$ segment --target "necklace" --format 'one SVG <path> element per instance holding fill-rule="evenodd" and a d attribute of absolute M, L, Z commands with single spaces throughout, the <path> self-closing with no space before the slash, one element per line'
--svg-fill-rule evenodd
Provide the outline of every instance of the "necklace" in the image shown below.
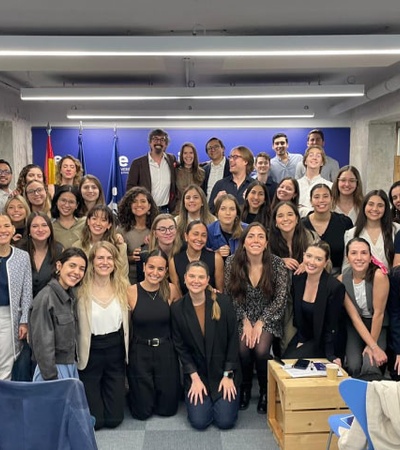
<path fill-rule="evenodd" d="M 157 291 L 153 291 L 154 293 L 154 295 L 150 295 L 152 294 L 148 291 L 144 289 L 145 291 L 152 300 L 154 301 L 159 292 L 159 288 Z"/>
<path fill-rule="evenodd" d="M 197 256 L 199 257 L 191 258 L 189 255 L 187 250 L 186 249 L 186 254 L 189 262 L 195 261 L 199 261 L 200 260 L 200 256 L 202 255 Z"/>

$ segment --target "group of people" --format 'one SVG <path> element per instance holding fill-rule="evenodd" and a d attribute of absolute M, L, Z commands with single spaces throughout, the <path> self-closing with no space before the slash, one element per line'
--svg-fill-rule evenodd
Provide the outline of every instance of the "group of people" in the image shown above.
<path fill-rule="evenodd" d="M 189 141 L 182 145 L 178 161 L 166 151 L 170 139 L 165 131 L 157 128 L 149 133 L 149 152 L 131 163 L 125 195 L 119 203 L 117 216 L 105 205 L 102 185 L 95 175 L 83 175 L 79 161 L 69 154 L 58 161 L 56 185 L 48 185 L 41 167 L 30 164 L 21 171 L 15 189 L 11 190 L 12 168 L 8 162 L 0 159 L 0 379 L 41 381 L 70 377 L 82 379 L 96 428 L 119 426 L 123 419 L 126 400 L 133 417 L 142 421 L 153 415 L 174 416 L 183 393 L 191 426 L 203 430 L 212 423 L 225 430 L 234 426 L 240 411 L 249 407 L 255 369 L 259 388 L 257 411 L 265 414 L 267 403 L 267 362 L 273 355 L 285 358 L 325 358 L 346 368 L 352 376 L 376 381 L 384 377 L 387 366 L 394 377 L 400 376 L 400 218 L 400 182 L 393 183 L 388 196 L 382 189 L 363 194 L 361 176 L 354 166 L 341 167 L 324 153 L 324 134 L 319 130 L 310 131 L 304 156 L 288 152 L 288 137 L 281 132 L 273 137 L 274 159 L 264 152 L 255 155 L 245 146 L 234 147 L 226 157 L 223 142 L 214 136 L 205 145 L 210 161 L 201 166 L 196 149 Z"/>

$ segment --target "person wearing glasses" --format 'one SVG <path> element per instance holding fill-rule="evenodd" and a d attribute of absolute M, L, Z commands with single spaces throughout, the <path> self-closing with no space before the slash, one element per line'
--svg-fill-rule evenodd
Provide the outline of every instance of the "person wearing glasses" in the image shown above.
<path fill-rule="evenodd" d="M 241 206 L 244 202 L 244 194 L 248 187 L 254 180 L 250 175 L 253 170 L 254 164 L 254 156 L 250 149 L 244 146 L 233 147 L 228 158 L 229 159 L 230 175 L 216 182 L 211 193 L 209 200 L 210 211 L 214 213 L 215 209 L 215 205 L 218 198 L 226 194 L 232 194 Z"/>
<path fill-rule="evenodd" d="M 230 175 L 229 164 L 229 160 L 224 156 L 225 147 L 222 141 L 216 137 L 212 137 L 207 142 L 205 146 L 206 152 L 210 159 L 210 161 L 203 166 L 205 173 L 205 177 L 202 186 L 202 188 L 209 200 L 213 187 L 217 181 Z"/>
<path fill-rule="evenodd" d="M 50 216 L 51 216 L 50 209 L 51 211 L 51 199 L 50 195 L 48 191 L 48 187 L 44 181 L 36 180 L 32 180 L 27 183 L 24 190 L 24 196 L 27 202 L 29 207 L 32 212 L 42 212 Z"/>
<path fill-rule="evenodd" d="M 177 164 L 175 156 L 166 152 L 169 141 L 169 136 L 163 129 L 154 129 L 149 134 L 148 138 L 150 150 L 147 154 L 134 160 L 131 165 L 127 181 L 126 190 L 136 186 L 141 186 L 146 188 L 152 195 L 159 209 L 160 213 L 165 213 L 174 212 L 177 198 L 176 191 L 176 177 L 175 168 Z"/>
<path fill-rule="evenodd" d="M 302 161 L 302 154 L 293 154 L 289 153 L 287 149 L 289 148 L 288 139 L 287 135 L 283 133 L 276 133 L 272 138 L 272 148 L 276 154 L 276 156 L 270 160 L 270 174 L 272 178 L 276 183 L 280 183 L 283 178 L 291 177 L 294 178 L 296 170 L 297 164 Z"/>
<path fill-rule="evenodd" d="M 352 221 L 354 226 L 363 201 L 363 194 L 361 177 L 359 172 L 354 166 L 345 166 L 340 169 L 332 187 L 332 203 L 333 211 L 348 216 Z"/>
<path fill-rule="evenodd" d="M 10 164 L 4 159 L 0 159 L 0 213 L 2 213 L 4 208 L 5 204 L 12 193 L 10 186 L 12 179 L 12 169 Z"/>

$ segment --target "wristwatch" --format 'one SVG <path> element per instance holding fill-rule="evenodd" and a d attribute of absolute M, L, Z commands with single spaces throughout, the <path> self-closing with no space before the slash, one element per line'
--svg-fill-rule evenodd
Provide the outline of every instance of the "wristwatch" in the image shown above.
<path fill-rule="evenodd" d="M 230 371 L 225 371 L 223 372 L 223 376 L 229 378 L 229 379 L 233 379 L 234 377 L 234 373 L 231 369 Z"/>

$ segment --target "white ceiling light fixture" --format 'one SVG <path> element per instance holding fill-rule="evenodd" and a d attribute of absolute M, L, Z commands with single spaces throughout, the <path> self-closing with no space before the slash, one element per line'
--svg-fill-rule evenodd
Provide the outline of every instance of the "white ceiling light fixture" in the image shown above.
<path fill-rule="evenodd" d="M 367 55 L 400 55 L 400 35 L 323 35 L 319 36 L 226 36 L 219 37 L 211 36 L 164 37 L 154 36 L 51 36 L 0 36 L 0 57 L 40 57 L 47 56 L 51 57 L 120 56 L 154 56 L 205 57 L 244 56 L 260 57 L 277 56 L 319 56 L 340 55 L 344 56 Z"/>
<path fill-rule="evenodd" d="M 233 87 L 187 88 L 82 88 L 24 88 L 19 91 L 21 99 L 27 101 L 141 101 L 186 99 L 193 100 L 268 99 L 313 98 L 348 97 L 364 97 L 364 85 L 317 85 L 283 86 L 273 86 Z"/>
<path fill-rule="evenodd" d="M 164 120 L 180 120 L 184 121 L 199 120 L 232 120 L 236 119 L 247 120 L 270 119 L 289 119 L 312 118 L 316 115 L 311 110 L 307 110 L 297 109 L 299 110 L 271 111 L 256 112 L 252 111 L 241 111 L 236 114 L 231 111 L 169 111 L 164 114 L 159 112 L 127 111 L 105 111 L 83 110 L 69 110 L 66 117 L 71 120 Z"/>

